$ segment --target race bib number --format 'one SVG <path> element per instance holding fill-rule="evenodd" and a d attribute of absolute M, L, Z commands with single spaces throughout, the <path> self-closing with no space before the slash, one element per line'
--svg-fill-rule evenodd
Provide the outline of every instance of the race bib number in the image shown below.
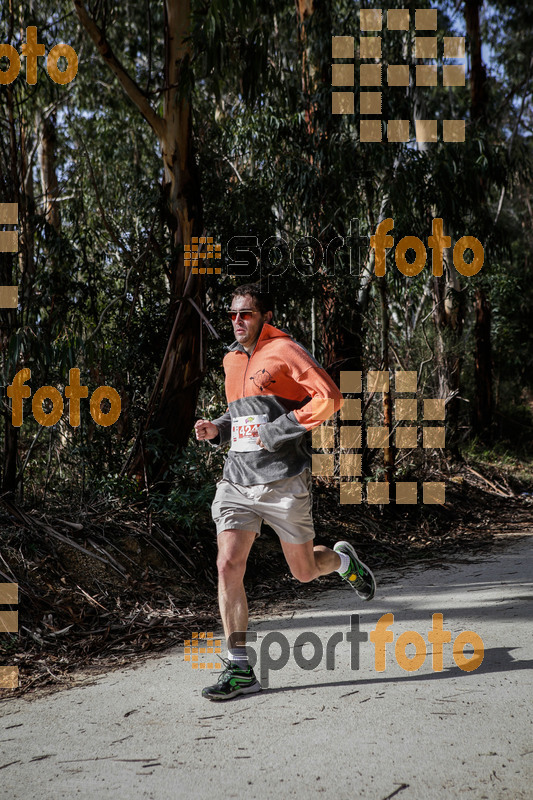
<path fill-rule="evenodd" d="M 232 421 L 231 450 L 242 452 L 258 451 L 262 449 L 255 441 L 259 435 L 260 426 L 268 421 L 267 415 L 262 414 L 258 415 L 252 415 L 244 417 L 237 417 Z"/>

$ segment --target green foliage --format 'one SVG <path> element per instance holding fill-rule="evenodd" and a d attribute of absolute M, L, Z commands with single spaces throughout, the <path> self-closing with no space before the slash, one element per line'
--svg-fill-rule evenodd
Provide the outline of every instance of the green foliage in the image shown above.
<path fill-rule="evenodd" d="M 210 446 L 192 442 L 180 453 L 176 453 L 169 466 L 169 474 L 172 480 L 172 489 L 167 493 L 151 493 L 149 504 L 150 508 L 170 521 L 179 529 L 195 532 L 209 525 L 210 519 L 210 506 L 215 494 L 215 484 L 213 477 L 220 472 L 223 454 L 203 449 Z"/>
<path fill-rule="evenodd" d="M 100 475 L 95 478 L 91 488 L 94 494 L 110 505 L 117 504 L 121 505 L 124 504 L 144 503 L 145 499 L 145 493 L 137 484 L 137 483 L 126 475 L 121 475 L 117 472 L 109 472 L 104 475 Z"/>

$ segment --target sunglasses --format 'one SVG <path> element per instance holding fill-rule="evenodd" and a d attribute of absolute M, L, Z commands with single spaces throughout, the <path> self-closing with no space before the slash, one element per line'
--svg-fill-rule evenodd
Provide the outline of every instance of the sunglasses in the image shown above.
<path fill-rule="evenodd" d="M 236 320 L 239 314 L 242 320 L 250 320 L 257 311 L 251 311 L 247 310 L 243 311 L 236 311 L 228 310 L 226 313 L 232 321 Z"/>

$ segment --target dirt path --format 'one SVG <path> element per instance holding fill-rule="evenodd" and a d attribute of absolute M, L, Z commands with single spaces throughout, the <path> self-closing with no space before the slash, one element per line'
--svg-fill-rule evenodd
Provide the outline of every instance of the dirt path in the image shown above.
<path fill-rule="evenodd" d="M 422 800 L 456 797 L 525 800 L 530 797 L 533 778 L 533 733 L 531 712 L 533 651 L 531 632 L 532 606 L 532 535 L 513 540 L 492 555 L 442 568 L 422 568 L 378 574 L 379 591 L 372 603 L 364 604 L 345 586 L 278 616 L 252 620 L 263 683 L 269 685 L 260 694 L 216 704 L 200 698 L 201 687 L 215 678 L 215 671 L 190 669 L 181 647 L 132 668 L 104 674 L 82 686 L 37 699 L 9 699 L 0 704 L 0 782 L 3 796 L 18 800 L 78 798 L 105 800 L 200 798 L 346 798 Z M 453 642 L 462 631 L 473 631 L 483 640 L 483 661 L 474 671 L 463 671 L 456 665 L 451 644 L 443 644 L 443 671 L 435 671 L 428 635 L 434 613 L 440 613 Z M 351 615 L 358 614 L 361 636 L 371 633 L 386 612 L 395 615 L 390 630 L 395 640 L 385 645 L 386 669 L 376 671 L 376 645 L 371 641 L 347 642 Z M 421 635 L 428 653 L 418 671 L 405 671 L 396 661 L 398 636 L 408 630 Z M 326 643 L 337 633 L 334 669 L 326 669 Z M 285 666 L 274 665 L 281 651 L 274 639 L 283 635 L 288 643 Z M 300 666 L 319 652 L 322 645 L 323 657 L 312 671 Z M 311 643 L 294 642 L 304 632 L 313 634 Z M 414 645 L 406 646 L 406 657 L 414 655 Z M 353 663 L 359 649 L 359 668 Z"/>

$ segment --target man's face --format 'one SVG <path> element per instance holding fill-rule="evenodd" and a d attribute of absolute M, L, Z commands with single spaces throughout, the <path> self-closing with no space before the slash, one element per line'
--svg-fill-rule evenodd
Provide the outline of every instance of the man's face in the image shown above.
<path fill-rule="evenodd" d="M 232 320 L 233 329 L 236 340 L 246 349 L 252 348 L 257 340 L 259 336 L 264 323 L 270 321 L 272 317 L 272 313 L 270 310 L 263 315 L 256 307 L 253 298 L 249 295 L 237 296 L 232 299 L 231 310 L 234 312 L 239 312 L 235 320 Z M 241 316 L 240 312 L 252 312 L 251 316 L 246 315 L 247 319 Z"/>

